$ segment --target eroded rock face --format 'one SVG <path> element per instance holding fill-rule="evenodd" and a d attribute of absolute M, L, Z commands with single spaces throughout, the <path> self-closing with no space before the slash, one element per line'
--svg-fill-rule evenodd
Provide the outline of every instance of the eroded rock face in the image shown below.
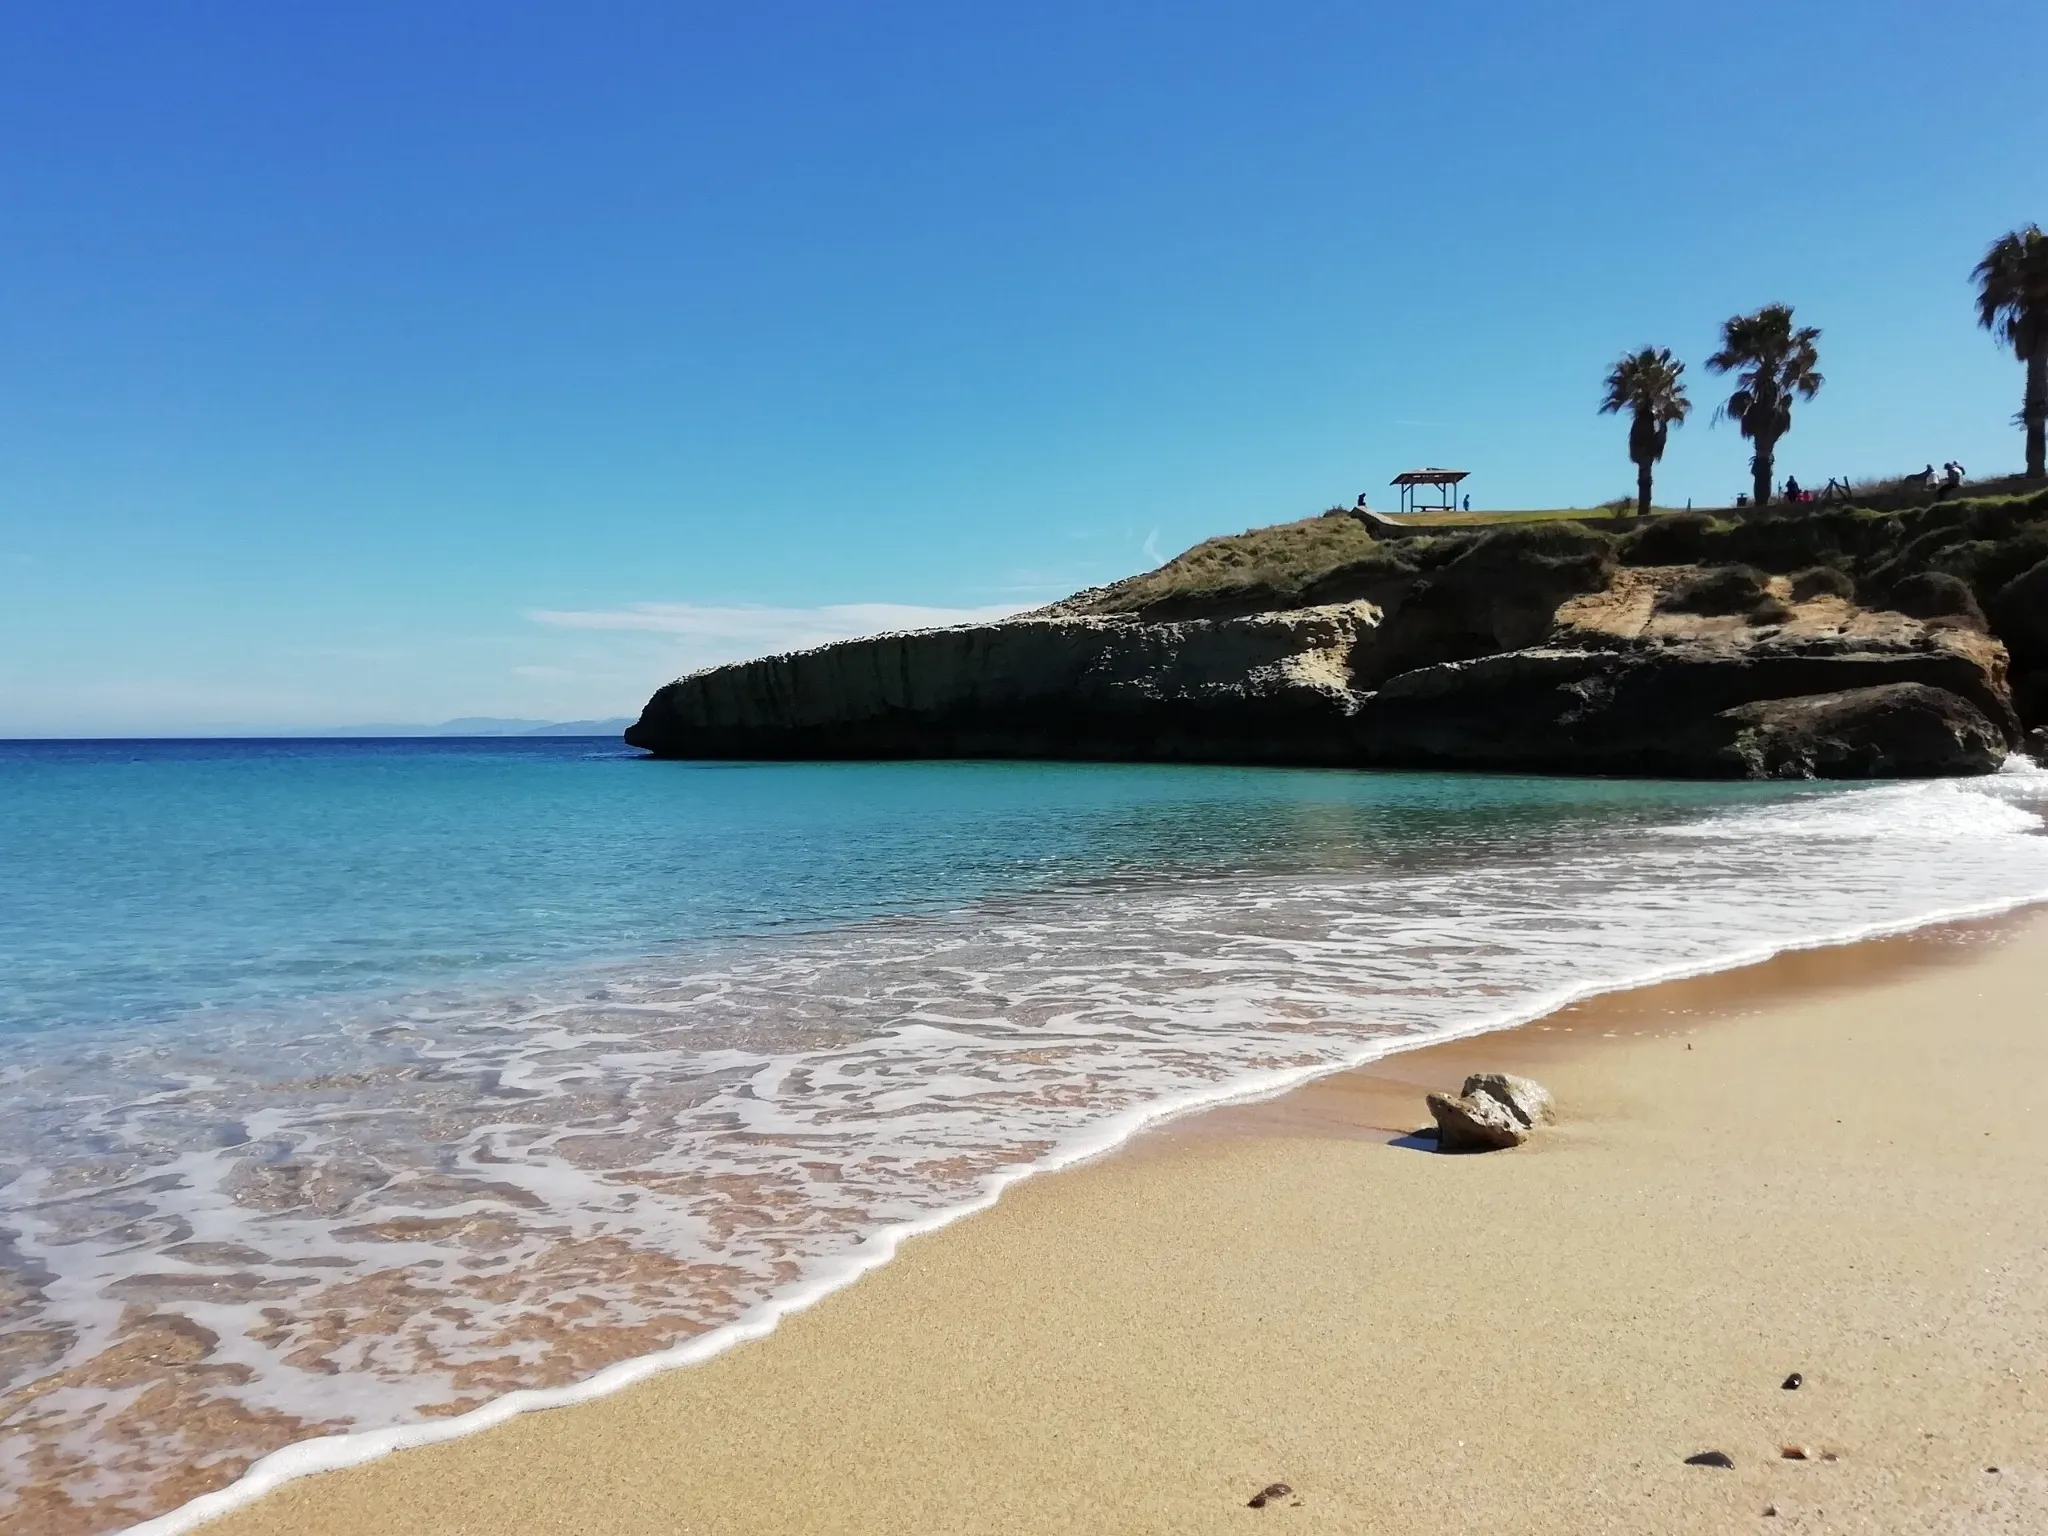
<path fill-rule="evenodd" d="M 1358 602 L 1238 617 L 1161 623 L 1121 617 L 1030 617 L 994 624 L 885 635 L 701 671 L 660 689 L 625 736 L 630 744 L 669 757 L 838 758 L 989 756 L 1341 764 L 1351 757 L 1345 726 L 1357 709 L 1348 671 L 1354 648 L 1380 621 L 1378 608 Z"/>
<path fill-rule="evenodd" d="M 1525 1129 L 1555 1123 L 1555 1107 L 1552 1095 L 1539 1083 L 1526 1077 L 1503 1073 L 1485 1073 L 1467 1076 L 1460 1095 L 1467 1099 L 1482 1095 L 1498 1100 Z"/>
<path fill-rule="evenodd" d="M 1954 693 L 1919 683 L 1901 683 L 1756 703 L 1723 712 L 1718 719 L 1734 729 L 1732 739 L 1722 751 L 1749 778 L 1785 779 L 1943 776 L 1991 772 L 2006 756 L 2006 740 L 1976 707 Z"/>
<path fill-rule="evenodd" d="M 1389 766 L 1426 764 L 1515 771 L 1611 773 L 1680 777 L 1909 777 L 1994 771 L 2019 733 L 1998 677 L 1974 646 L 1925 630 L 1908 641 L 1806 639 L 1534 648 L 1404 673 L 1362 703 L 1355 723 L 1365 761 Z M 1838 702 L 1803 713 L 1783 707 L 1787 701 L 1826 697 Z M 1888 692 L 1909 684 L 1919 692 Z"/>
<path fill-rule="evenodd" d="M 1552 629 L 1561 603 L 1605 589 L 1613 577 L 1616 563 L 1606 539 L 1554 528 L 1540 539 L 1525 530 L 1503 530 L 1481 537 L 1453 561 L 1410 580 L 1398 593 L 1373 589 L 1385 616 L 1370 644 L 1353 652 L 1353 687 L 1372 690 L 1390 678 L 1418 667 L 1510 651 L 1541 642 Z M 1333 594 L 1343 589 L 1347 573 L 1339 570 L 1319 585 Z"/>
<path fill-rule="evenodd" d="M 1456 1096 L 1430 1092 L 1425 1100 L 1438 1125 L 1438 1151 L 1449 1152 L 1496 1150 L 1520 1145 L 1530 1137 L 1531 1125 L 1516 1116 L 1504 1101 L 1486 1093 Z"/>
<path fill-rule="evenodd" d="M 1791 579 L 1773 576 L 1746 612 L 1698 613 L 1665 600 L 1701 580 L 1704 567 L 1616 568 L 1597 550 L 1484 542 L 1398 595 L 1392 611 L 1364 599 L 1268 613 L 1176 621 L 1053 612 L 994 624 L 876 637 L 701 671 L 659 690 L 625 739 L 659 756 L 721 758 L 1037 757 L 1454 768 L 1689 777 L 1906 777 L 1991 771 L 2020 739 L 2001 642 L 1966 624 L 1863 609 L 1831 589 L 1794 601 Z"/>
<path fill-rule="evenodd" d="M 2048 559 L 2042 560 L 2005 583 L 1996 593 L 1990 605 L 1991 621 L 2010 649 L 2017 672 L 2016 703 L 2023 718 L 2037 727 L 2048 718 Z"/>

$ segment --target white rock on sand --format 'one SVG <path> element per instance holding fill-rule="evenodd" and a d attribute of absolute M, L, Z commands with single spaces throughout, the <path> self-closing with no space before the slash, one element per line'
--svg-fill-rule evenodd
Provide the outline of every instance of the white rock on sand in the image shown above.
<path fill-rule="evenodd" d="M 1549 1091 L 1533 1079 L 1506 1073 L 1471 1074 L 1465 1080 L 1460 1094 L 1467 1099 L 1483 1094 L 1500 1101 L 1523 1126 L 1550 1125 L 1555 1121 L 1555 1103 Z"/>

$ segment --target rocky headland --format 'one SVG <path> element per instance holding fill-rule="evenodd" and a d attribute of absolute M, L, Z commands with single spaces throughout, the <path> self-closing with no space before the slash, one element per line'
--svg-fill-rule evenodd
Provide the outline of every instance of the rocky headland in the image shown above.
<path fill-rule="evenodd" d="M 1738 515 L 1676 514 L 1608 527 L 1563 520 L 1475 529 L 1420 528 L 1340 513 L 1209 542 L 1154 571 L 1000 623 L 885 635 L 707 669 L 660 688 L 625 739 L 657 756 L 683 758 L 1013 757 L 1271 763 L 1713 777 L 1906 777 L 1990 772 L 2048 717 L 2048 493 L 1892 509 L 1850 506 Z"/>

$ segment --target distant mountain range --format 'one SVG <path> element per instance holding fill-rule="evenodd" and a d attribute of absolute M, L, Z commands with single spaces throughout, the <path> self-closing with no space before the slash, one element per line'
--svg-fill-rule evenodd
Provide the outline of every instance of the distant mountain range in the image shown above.
<path fill-rule="evenodd" d="M 617 736 L 631 721 L 631 717 L 562 721 L 488 717 L 463 717 L 429 725 L 385 723 L 329 727 L 311 727 L 277 732 L 279 736 L 337 738 L 541 736 Z"/>

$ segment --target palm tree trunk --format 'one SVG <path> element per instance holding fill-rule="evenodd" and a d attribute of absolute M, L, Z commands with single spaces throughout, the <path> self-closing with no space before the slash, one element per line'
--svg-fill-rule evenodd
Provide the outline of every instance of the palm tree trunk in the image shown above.
<path fill-rule="evenodd" d="M 1759 440 L 1752 457 L 1753 484 L 1753 500 L 1758 507 L 1770 504 L 1774 470 L 1774 443 Z"/>
<path fill-rule="evenodd" d="M 2037 341 L 2027 361 L 2027 381 L 2022 413 L 2026 437 L 2026 477 L 2037 480 L 2048 478 L 2048 336 Z"/>
<path fill-rule="evenodd" d="M 1651 510 L 1653 475 L 1653 465 L 1646 461 L 1638 464 L 1638 482 L 1636 516 L 1640 518 L 1648 516 Z"/>

